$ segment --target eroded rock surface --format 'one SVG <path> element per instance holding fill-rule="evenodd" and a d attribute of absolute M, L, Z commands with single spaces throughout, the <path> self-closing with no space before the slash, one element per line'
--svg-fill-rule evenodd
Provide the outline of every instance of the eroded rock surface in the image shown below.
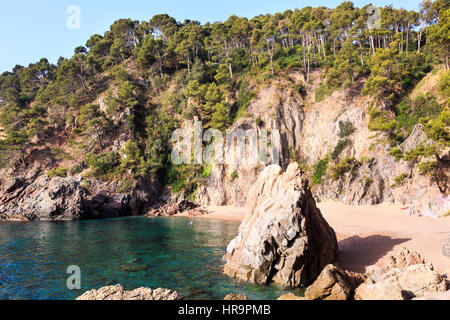
<path fill-rule="evenodd" d="M 173 300 L 183 300 L 183 296 L 179 292 L 160 288 L 153 290 L 149 288 L 139 288 L 132 291 L 126 291 L 122 285 L 118 284 L 119 285 L 103 287 L 97 290 L 93 290 L 85 292 L 82 296 L 79 297 L 75 300 Z"/>
<path fill-rule="evenodd" d="M 33 152 L 27 157 L 28 161 L 35 161 L 28 166 L 15 171 L 11 169 L 0 170 L 0 220 L 27 221 L 39 220 L 43 221 L 76 220 L 103 218 L 112 218 L 142 214 L 144 210 L 157 201 L 161 192 L 161 187 L 158 179 L 140 177 L 134 180 L 129 191 L 123 194 L 117 192 L 118 182 L 107 182 L 92 180 L 89 188 L 90 192 L 82 187 L 82 176 L 61 177 L 48 178 L 47 170 L 53 165 L 53 160 L 46 158 L 45 153 L 42 149 L 39 156 L 32 160 Z"/>
<path fill-rule="evenodd" d="M 311 73 L 311 82 L 306 82 L 301 73 L 291 72 L 282 79 L 273 79 L 256 89 L 256 97 L 247 109 L 247 114 L 239 119 L 231 129 L 236 130 L 244 130 L 252 129 L 259 133 L 263 129 L 273 132 L 280 131 L 280 164 L 284 169 L 292 160 L 297 160 L 312 169 L 321 160 L 328 158 L 328 171 L 323 177 L 323 182 L 312 189 L 317 198 L 324 201 L 335 200 L 351 205 L 375 205 L 383 203 L 395 203 L 408 207 L 409 214 L 437 217 L 444 214 L 450 210 L 450 196 L 448 192 L 448 186 L 450 167 L 450 152 L 443 153 L 437 163 L 437 170 L 432 178 L 420 173 L 416 162 L 402 160 L 398 161 L 390 154 L 391 148 L 388 135 L 384 133 L 374 134 L 368 127 L 370 119 L 369 110 L 371 103 L 370 97 L 359 94 L 364 85 L 364 80 L 359 81 L 354 87 L 346 90 L 337 90 L 320 102 L 315 101 L 315 93 L 323 81 L 323 74 L 316 72 Z M 249 191 L 264 168 L 264 163 L 250 165 L 242 162 L 235 165 L 214 165 L 211 170 L 211 174 L 204 185 L 200 186 L 196 196 L 196 201 L 204 206 L 234 205 L 241 206 L 245 205 Z M 417 125 L 407 139 L 399 147 L 404 154 L 430 142 L 421 126 Z M 332 177 L 330 169 L 344 159 L 354 159 L 355 165 L 347 172 L 337 177 Z M 335 160 L 328 156 L 335 150 L 340 141 L 347 141 L 346 146 Z M 343 135 L 342 128 L 344 124 L 351 124 L 354 130 Z M 307 90 L 302 94 L 292 89 L 297 85 L 301 85 Z M 433 157 L 421 160 L 437 161 Z M 399 177 L 406 177 L 398 184 Z M 232 150 L 225 149 L 227 155 Z"/>
<path fill-rule="evenodd" d="M 85 213 L 84 209 L 86 193 L 76 180 L 69 178 L 64 178 L 58 177 L 50 179 L 44 175 L 33 181 L 28 177 L 13 177 L 6 183 L 6 187 L 0 195 L 0 219 L 7 220 L 21 220 L 25 221 L 30 220 L 79 220 L 83 218 Z"/>
<path fill-rule="evenodd" d="M 269 166 L 263 171 L 250 191 L 247 205 L 249 211 L 240 227 L 239 234 L 229 245 L 227 250 L 225 272 L 229 276 L 259 284 L 274 282 L 283 286 L 292 287 L 308 285 L 314 282 L 325 266 L 336 261 L 338 254 L 338 247 L 335 232 L 324 219 L 321 213 L 317 208 L 306 179 L 297 164 L 290 165 L 285 173 L 277 165 Z"/>
<path fill-rule="evenodd" d="M 360 274 L 352 273 L 334 265 L 327 265 L 314 283 L 305 290 L 305 298 L 308 300 L 349 300 L 353 299 L 355 290 L 366 278 L 364 275 Z"/>
<path fill-rule="evenodd" d="M 380 267 L 373 267 L 366 281 L 356 289 L 355 298 L 361 300 L 378 300 L 382 299 L 389 300 L 403 300 L 417 298 L 421 298 L 431 293 L 444 292 L 447 290 L 447 281 L 438 273 L 434 269 L 433 265 L 427 262 L 417 253 L 411 252 L 405 248 L 397 254 L 391 257 L 388 263 Z"/>

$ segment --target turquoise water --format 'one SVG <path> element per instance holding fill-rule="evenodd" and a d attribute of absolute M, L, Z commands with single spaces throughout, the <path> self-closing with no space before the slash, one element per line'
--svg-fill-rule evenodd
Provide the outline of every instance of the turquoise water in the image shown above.
<path fill-rule="evenodd" d="M 191 220 L 187 218 L 163 218 L 151 219 L 143 217 L 129 217 L 131 218 L 69 222 L 0 223 L 0 299 L 74 299 L 87 290 L 120 283 L 129 290 L 144 286 L 154 288 L 161 287 L 179 290 L 186 299 L 221 299 L 229 293 L 238 293 L 247 295 L 251 299 L 275 299 L 287 292 L 275 286 L 258 286 L 238 283 L 222 274 L 224 263 L 222 257 L 230 240 L 236 235 L 239 227 L 239 223 L 199 219 L 193 220 L 193 225 L 188 224 Z M 69 265 L 78 265 L 81 269 L 81 291 L 67 289 L 66 282 L 69 276 L 66 272 Z"/>

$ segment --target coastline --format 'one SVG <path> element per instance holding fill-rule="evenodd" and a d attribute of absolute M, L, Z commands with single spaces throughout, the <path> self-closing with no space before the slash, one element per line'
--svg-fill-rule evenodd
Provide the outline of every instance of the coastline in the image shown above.
<path fill-rule="evenodd" d="M 205 211 L 209 212 L 208 214 L 196 216 L 190 218 L 208 219 L 212 219 L 226 221 L 242 222 L 245 216 L 247 209 L 243 207 L 227 206 L 220 206 L 222 207 L 214 206 L 205 208 Z M 180 213 L 182 214 L 175 215 L 175 217 L 189 217 L 188 213 Z"/>
<path fill-rule="evenodd" d="M 334 201 L 329 201 L 316 204 L 324 217 L 336 233 L 340 250 L 340 264 L 345 268 L 352 271 L 365 272 L 370 266 L 381 264 L 394 253 L 405 247 L 412 251 L 417 251 L 429 262 L 431 262 L 439 273 L 450 275 L 450 258 L 442 255 L 442 247 L 450 239 L 450 217 L 444 218 L 438 218 L 410 216 L 405 213 L 401 206 L 395 205 L 359 206 L 352 206 Z M 208 207 L 209 214 L 193 218 L 206 219 L 212 219 L 241 222 L 245 215 L 247 209 L 230 206 L 225 207 Z M 187 216 L 185 213 L 177 216 Z"/>

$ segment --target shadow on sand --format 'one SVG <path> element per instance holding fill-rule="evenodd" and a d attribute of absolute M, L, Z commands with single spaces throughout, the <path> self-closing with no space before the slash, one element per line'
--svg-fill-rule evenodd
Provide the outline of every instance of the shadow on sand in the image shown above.
<path fill-rule="evenodd" d="M 411 240 L 406 238 L 393 238 L 388 236 L 375 235 L 371 236 L 365 237 L 354 236 L 340 241 L 339 244 L 340 253 L 339 262 L 341 266 L 349 270 L 357 272 L 365 272 L 367 267 L 376 264 L 379 260 L 387 255 L 395 246 Z"/>

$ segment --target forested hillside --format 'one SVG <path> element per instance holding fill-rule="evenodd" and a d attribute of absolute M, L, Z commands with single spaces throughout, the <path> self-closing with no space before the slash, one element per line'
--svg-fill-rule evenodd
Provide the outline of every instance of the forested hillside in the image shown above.
<path fill-rule="evenodd" d="M 344 2 L 335 9 L 306 7 L 274 14 L 261 15 L 250 19 L 231 16 L 227 21 L 202 24 L 196 21 L 179 22 L 165 14 L 156 15 L 148 21 L 118 20 L 102 35 L 93 35 L 84 45 L 75 48 L 73 57 L 59 59 L 56 66 L 44 58 L 26 67 L 18 66 L 0 76 L 0 163 L 4 171 L 11 167 L 16 172 L 29 166 L 40 157 L 50 158 L 44 172 L 49 178 L 80 176 L 83 188 L 94 193 L 97 182 L 113 182 L 117 193 L 129 193 L 141 177 L 158 179 L 163 186 L 171 186 L 172 191 L 192 196 L 210 175 L 211 167 L 190 165 L 172 166 L 170 159 L 170 137 L 173 130 L 196 116 L 203 121 L 205 128 L 228 129 L 241 118 L 249 116 L 247 108 L 256 97 L 258 88 L 273 80 L 287 78 L 291 72 L 301 73 L 303 80 L 290 85 L 299 97 L 305 97 L 313 87 L 314 73 L 321 73 L 320 86 L 314 89 L 316 104 L 337 91 L 345 92 L 346 99 L 356 92 L 370 99 L 368 128 L 373 135 L 382 134 L 388 137 L 389 152 L 396 161 L 403 160 L 417 164 L 421 173 L 437 181 L 445 194 L 448 186 L 442 184 L 439 162 L 448 151 L 450 143 L 450 68 L 449 64 L 450 34 L 450 2 L 446 0 L 425 0 L 418 11 L 409 11 L 389 6 L 382 8 L 379 28 L 369 28 L 367 23 L 375 12 L 370 5 L 358 9 L 350 2 Z M 335 177 L 347 172 L 352 159 L 339 157 L 354 129 L 352 123 L 342 123 L 342 138 L 328 158 L 318 159 L 316 164 L 308 169 L 314 184 L 320 184 L 332 161 Z M 423 144 L 406 153 L 399 147 L 410 135 L 419 124 L 432 143 Z M 435 74 L 437 90 L 420 90 L 419 85 L 426 75 Z M 302 162 L 293 150 L 289 159 Z M 263 126 L 263 120 L 255 118 L 256 125 Z M 407 178 L 398 176 L 398 184 Z"/>

